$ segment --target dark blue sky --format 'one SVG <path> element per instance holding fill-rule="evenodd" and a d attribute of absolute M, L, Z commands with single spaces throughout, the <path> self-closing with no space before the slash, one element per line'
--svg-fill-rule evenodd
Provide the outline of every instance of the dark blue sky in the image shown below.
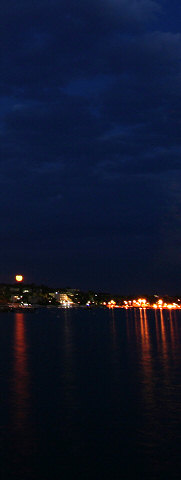
<path fill-rule="evenodd" d="M 106 290 L 129 293 L 149 292 L 172 293 L 181 291 L 181 44 L 180 24 L 181 8 L 178 1 L 117 0 L 2 0 L 0 29 L 1 41 L 1 174 L 0 178 L 1 266 L 0 281 L 12 281 L 15 273 L 24 273 L 27 282 L 46 283 L 57 286 L 69 285 L 76 288 Z"/>

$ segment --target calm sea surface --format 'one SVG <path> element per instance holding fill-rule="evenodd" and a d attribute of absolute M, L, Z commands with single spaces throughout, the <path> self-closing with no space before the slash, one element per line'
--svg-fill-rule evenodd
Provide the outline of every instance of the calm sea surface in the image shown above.
<path fill-rule="evenodd" d="M 1 480 L 15 478 L 15 474 L 21 480 L 70 479 L 74 480 L 105 479 L 126 479 L 130 476 L 140 479 L 174 479 L 181 478 L 181 312 L 132 311 L 77 308 L 68 310 L 52 309 L 41 309 L 33 313 L 0 313 L 1 415 Z"/>

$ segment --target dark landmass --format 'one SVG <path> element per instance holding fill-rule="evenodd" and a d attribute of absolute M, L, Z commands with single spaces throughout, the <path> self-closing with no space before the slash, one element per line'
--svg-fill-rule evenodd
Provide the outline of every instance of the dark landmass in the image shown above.
<path fill-rule="evenodd" d="M 112 293 L 91 291 L 82 291 L 68 287 L 61 287 L 53 288 L 45 285 L 25 284 L 23 283 L 19 284 L 0 284 L 0 310 L 5 309 L 9 305 L 23 305 L 27 306 L 29 305 L 36 306 L 34 305 L 47 306 L 59 306 L 63 304 L 77 305 L 102 306 L 107 305 L 112 299 L 119 306 L 125 305 L 126 303 L 134 300 L 138 300 L 138 298 L 144 298 L 148 303 L 153 304 L 160 298 L 165 302 L 169 304 L 175 302 L 177 303 L 181 300 L 179 295 L 172 296 L 166 295 L 159 296 L 158 294 L 153 295 L 145 294 L 139 297 L 132 294 L 126 296 L 122 293 L 114 295 Z"/>

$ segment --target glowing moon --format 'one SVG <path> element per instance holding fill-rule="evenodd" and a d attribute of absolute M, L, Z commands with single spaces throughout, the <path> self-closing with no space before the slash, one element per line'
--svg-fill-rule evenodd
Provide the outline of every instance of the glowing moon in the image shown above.
<path fill-rule="evenodd" d="M 18 274 L 18 276 L 17 274 L 15 278 L 17 282 L 22 282 L 23 280 L 23 276 Z"/>

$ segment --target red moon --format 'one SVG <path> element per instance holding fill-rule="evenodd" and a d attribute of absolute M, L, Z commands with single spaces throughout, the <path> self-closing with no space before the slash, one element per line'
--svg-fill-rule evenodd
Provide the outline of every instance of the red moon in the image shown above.
<path fill-rule="evenodd" d="M 18 275 L 15 276 L 15 278 L 17 282 L 22 282 L 23 280 L 23 276 L 18 274 Z"/>

